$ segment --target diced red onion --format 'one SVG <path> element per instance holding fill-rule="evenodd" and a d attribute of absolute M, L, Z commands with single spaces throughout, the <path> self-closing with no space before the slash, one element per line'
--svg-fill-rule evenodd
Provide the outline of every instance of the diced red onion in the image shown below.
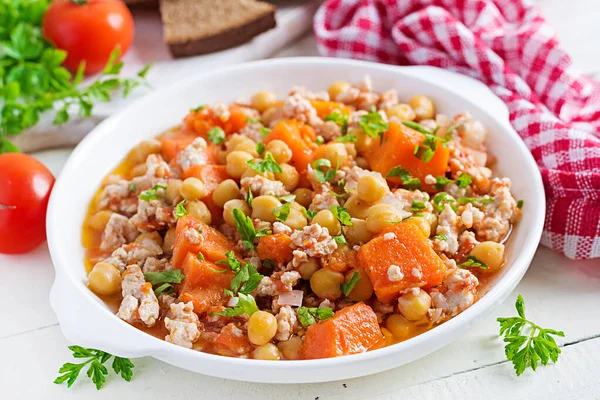
<path fill-rule="evenodd" d="M 278 298 L 278 304 L 282 306 L 287 305 L 299 307 L 302 306 L 303 295 L 303 291 L 299 290 L 291 290 L 293 291 L 281 293 Z"/>

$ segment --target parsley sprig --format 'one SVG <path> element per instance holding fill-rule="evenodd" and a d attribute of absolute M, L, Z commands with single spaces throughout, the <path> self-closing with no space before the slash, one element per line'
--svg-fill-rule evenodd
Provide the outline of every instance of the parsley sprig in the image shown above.
<path fill-rule="evenodd" d="M 388 130 L 389 124 L 383 119 L 382 115 L 378 113 L 374 106 L 371 111 L 367 114 L 360 117 L 359 122 L 360 126 L 366 134 L 370 136 L 375 138 L 380 137 L 380 143 L 383 139 L 384 133 Z"/>
<path fill-rule="evenodd" d="M 347 296 L 351 293 L 355 286 L 360 280 L 360 276 L 358 272 L 354 272 L 349 281 L 340 285 L 340 287 L 344 295 Z"/>
<path fill-rule="evenodd" d="M 163 294 L 169 294 L 173 293 L 173 284 L 178 284 L 182 282 L 185 276 L 180 270 L 176 269 L 174 270 L 159 272 L 148 272 L 144 274 L 145 280 L 151 283 L 154 288 L 154 292 L 156 296 Z M 203 253 L 199 253 L 198 257 L 199 255 Z"/>
<path fill-rule="evenodd" d="M 224 130 L 220 127 L 219 128 L 218 126 L 213 128 L 208 132 L 207 136 L 210 141 L 215 144 L 219 145 L 223 143 L 225 139 L 225 134 Z"/>
<path fill-rule="evenodd" d="M 423 142 L 415 145 L 414 154 L 416 157 L 427 163 L 432 159 L 437 149 L 437 144 L 438 142 L 445 146 L 447 141 L 447 140 L 436 136 L 437 131 L 439 128 L 438 126 L 433 132 L 428 130 L 421 125 L 415 122 L 411 121 L 402 121 L 402 124 L 423 134 L 425 138 Z"/>
<path fill-rule="evenodd" d="M 333 168 L 330 160 L 323 158 L 315 160 L 312 164 L 312 168 L 313 166 L 315 176 L 320 183 L 330 182 L 335 178 L 337 171 L 337 166 Z"/>
<path fill-rule="evenodd" d="M 489 266 L 484 262 L 474 256 L 469 255 L 471 256 L 468 256 L 466 261 L 460 264 L 460 266 L 465 267 L 472 268 L 489 269 Z"/>
<path fill-rule="evenodd" d="M 158 190 L 163 189 L 161 190 L 166 190 L 166 186 L 162 185 L 154 185 L 152 188 L 147 190 L 143 192 L 138 195 L 138 198 L 147 202 L 151 201 L 152 200 L 158 200 L 158 193 L 157 195 Z"/>
<path fill-rule="evenodd" d="M 276 161 L 271 153 L 267 151 L 264 154 L 264 160 L 248 160 L 247 163 L 251 168 L 262 174 L 268 171 L 275 173 L 282 173 L 283 171 L 282 169 Z"/>
<path fill-rule="evenodd" d="M 517 376 L 521 375 L 527 367 L 531 367 L 534 372 L 539 364 L 546 366 L 550 360 L 554 363 L 556 363 L 561 352 L 553 336 L 565 337 L 564 332 L 546 328 L 542 328 L 538 325 L 526 319 L 525 312 L 525 307 L 523 297 L 519 294 L 516 301 L 515 306 L 518 313 L 518 317 L 502 318 L 497 319 L 500 325 L 500 336 L 504 336 L 503 340 L 506 344 L 505 349 L 505 353 L 508 360 L 512 361 Z"/>
<path fill-rule="evenodd" d="M 251 218 L 245 215 L 241 210 L 236 208 L 232 211 L 232 215 L 237 229 L 241 237 L 243 245 L 250 250 L 254 250 L 254 242 L 256 238 L 256 231 L 253 223 Z"/>
<path fill-rule="evenodd" d="M 298 318 L 301 324 L 305 327 L 315 324 L 318 320 L 323 321 L 330 318 L 334 317 L 334 311 L 330 308 L 311 308 L 303 306 L 298 308 Z"/>
<path fill-rule="evenodd" d="M 237 304 L 233 307 L 227 308 L 223 311 L 214 313 L 218 315 L 232 317 L 244 314 L 251 316 L 254 312 L 258 311 L 258 307 L 253 296 L 248 294 L 240 293 L 238 295 L 238 300 Z"/>
<path fill-rule="evenodd" d="M 408 170 L 399 166 L 395 166 L 390 170 L 386 176 L 386 178 L 390 178 L 397 177 L 402 181 L 404 187 L 409 190 L 421 189 L 421 183 L 419 179 L 412 176 Z"/>
<path fill-rule="evenodd" d="M 333 122 L 341 128 L 342 135 L 345 135 L 347 131 L 348 125 L 348 115 L 339 111 L 340 110 L 336 110 L 324 117 L 324 121 L 331 121 Z"/>
<path fill-rule="evenodd" d="M 69 389 L 77 379 L 80 373 L 85 366 L 90 365 L 86 373 L 95 385 L 98 390 L 102 388 L 106 380 L 106 375 L 108 375 L 108 370 L 104 364 L 114 355 L 98 350 L 85 348 L 75 345 L 67 347 L 73 352 L 73 357 L 79 359 L 88 359 L 80 363 L 65 363 L 59 370 L 59 375 L 54 381 L 55 384 L 61 384 L 66 382 Z M 134 365 L 128 358 L 114 357 L 112 365 L 113 370 L 125 380 L 129 382 L 132 378 Z"/>

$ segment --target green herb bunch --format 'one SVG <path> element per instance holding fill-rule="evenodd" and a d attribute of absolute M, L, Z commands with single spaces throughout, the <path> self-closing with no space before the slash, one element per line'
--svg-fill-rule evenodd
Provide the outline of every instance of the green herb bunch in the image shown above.
<path fill-rule="evenodd" d="M 124 63 L 116 61 L 121 52 L 117 48 L 113 51 L 104 70 L 96 81 L 85 87 L 80 87 L 85 69 L 85 63 L 80 65 L 74 76 L 61 65 L 67 56 L 65 51 L 57 49 L 43 37 L 41 28 L 43 17 L 50 4 L 49 0 L 0 0 L 0 153 L 20 151 L 11 141 L 12 137 L 37 124 L 42 113 L 49 110 L 55 110 L 54 124 L 62 124 L 68 121 L 73 112 L 85 117 L 90 117 L 94 103 L 101 101 L 109 101 L 116 90 L 123 89 L 123 95 L 127 96 L 131 90 L 145 82 L 145 76 L 149 69 L 149 64 L 137 73 L 137 77 L 124 79 L 117 77 Z"/>

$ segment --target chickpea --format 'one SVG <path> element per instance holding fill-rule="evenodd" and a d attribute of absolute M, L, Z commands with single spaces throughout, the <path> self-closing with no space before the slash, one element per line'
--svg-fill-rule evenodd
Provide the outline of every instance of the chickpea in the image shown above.
<path fill-rule="evenodd" d="M 293 204 L 298 204 L 296 203 L 291 203 L 290 206 L 291 207 L 289 215 L 284 224 L 295 230 L 300 230 L 307 226 L 307 219 L 303 213 L 303 212 L 298 209 L 293 208 Z"/>
<path fill-rule="evenodd" d="M 252 97 L 251 102 L 252 107 L 256 109 L 261 113 L 265 111 L 271 107 L 275 104 L 277 100 L 277 96 L 273 92 L 267 91 L 262 91 L 257 93 Z"/>
<path fill-rule="evenodd" d="M 329 96 L 332 101 L 335 101 L 337 97 L 340 93 L 344 92 L 350 89 L 351 87 L 350 83 L 343 81 L 336 81 L 329 86 L 328 91 Z"/>
<path fill-rule="evenodd" d="M 414 329 L 414 325 L 398 314 L 391 314 L 387 319 L 385 323 L 385 327 L 393 334 L 395 340 L 400 341 L 405 340 L 412 336 Z"/>
<path fill-rule="evenodd" d="M 344 145 L 349 156 L 353 158 L 354 158 L 357 156 L 357 152 L 356 147 L 354 143 L 344 143 Z"/>
<path fill-rule="evenodd" d="M 132 169 L 132 175 L 135 177 L 137 177 L 145 175 L 147 171 L 147 167 L 145 163 L 144 163 L 136 165 Z"/>
<path fill-rule="evenodd" d="M 226 160 L 226 167 L 228 174 L 234 178 L 240 178 L 243 174 L 250 166 L 246 163 L 254 158 L 248 153 L 240 151 L 233 151 L 227 155 Z"/>
<path fill-rule="evenodd" d="M 88 287 L 95 293 L 101 295 L 110 295 L 115 294 L 120 291 L 121 285 L 121 275 L 118 269 L 114 265 L 104 262 L 98 262 L 93 268 L 88 277 Z"/>
<path fill-rule="evenodd" d="M 296 197 L 295 196 L 295 201 L 302 205 L 304 207 L 309 207 L 312 201 L 312 197 L 313 193 L 312 190 L 305 188 L 297 188 L 297 189 L 293 191 L 293 193 Z"/>
<path fill-rule="evenodd" d="M 367 229 L 366 221 L 362 219 L 352 218 L 352 225 L 347 228 L 345 234 L 346 238 L 350 244 L 355 245 L 360 245 L 364 244 L 368 242 L 373 238 L 373 234 Z"/>
<path fill-rule="evenodd" d="M 203 198 L 208 195 L 208 191 L 203 182 L 199 178 L 191 177 L 184 180 L 180 188 L 180 192 L 184 199 L 190 201 L 199 199 Z"/>
<path fill-rule="evenodd" d="M 93 229 L 100 232 L 104 231 L 113 213 L 112 211 L 106 210 L 101 210 L 90 216 L 87 221 L 88 226 Z"/>
<path fill-rule="evenodd" d="M 167 187 L 165 191 L 166 198 L 169 204 L 173 205 L 177 204 L 183 200 L 183 196 L 181 195 L 181 191 L 182 181 L 178 179 L 172 179 L 167 183 Z"/>
<path fill-rule="evenodd" d="M 191 201 L 186 203 L 185 208 L 188 212 L 190 214 L 198 220 L 206 224 L 210 225 L 212 221 L 212 215 L 205 203 L 199 200 L 194 200 L 196 201 Z"/>
<path fill-rule="evenodd" d="M 386 112 L 389 118 L 395 117 L 402 121 L 413 121 L 416 116 L 414 111 L 411 106 L 407 104 L 402 103 L 391 107 Z"/>
<path fill-rule="evenodd" d="M 171 227 L 173 228 L 168 229 L 164 236 L 163 243 L 162 247 L 164 252 L 167 254 L 172 254 L 173 248 L 174 242 L 175 244 L 176 235 L 176 231 L 175 227 Z"/>
<path fill-rule="evenodd" d="M 389 191 L 388 185 L 384 179 L 371 175 L 366 175 L 360 177 L 358 181 L 357 188 L 357 193 L 359 198 L 369 203 L 375 203 L 381 200 L 385 194 Z"/>
<path fill-rule="evenodd" d="M 273 173 L 269 171 L 265 171 L 264 173 L 260 173 L 252 168 L 248 167 L 242 175 L 241 178 L 242 179 L 249 177 L 260 176 L 270 180 L 275 180 L 274 175 Z"/>
<path fill-rule="evenodd" d="M 300 274 L 302 279 L 306 280 L 310 280 L 310 279 L 313 275 L 320 267 L 319 263 L 316 258 L 311 257 L 307 260 L 309 261 L 304 262 L 298 267 L 298 271 Z"/>
<path fill-rule="evenodd" d="M 292 360 L 299 359 L 301 350 L 302 343 L 302 339 L 298 336 L 294 336 L 286 341 L 282 341 L 277 344 L 280 351 L 284 358 L 288 360 Z"/>
<path fill-rule="evenodd" d="M 234 151 L 242 151 L 252 155 L 254 157 L 258 157 L 259 155 L 257 151 L 256 150 L 256 145 L 253 141 L 249 140 L 251 141 L 247 141 L 240 144 L 235 147 Z"/>
<path fill-rule="evenodd" d="M 223 217 L 226 223 L 234 228 L 236 226 L 235 221 L 233 217 L 233 210 L 237 208 L 241 211 L 247 216 L 251 214 L 250 208 L 246 201 L 241 199 L 234 199 L 227 201 L 224 205 L 223 213 Z"/>
<path fill-rule="evenodd" d="M 146 232 L 141 234 L 136 237 L 135 242 L 135 243 L 142 244 L 147 241 L 150 240 L 154 241 L 159 247 L 162 247 L 163 243 L 163 239 L 158 232 L 154 231 L 156 232 Z"/>
<path fill-rule="evenodd" d="M 367 229 L 373 233 L 378 233 L 400 221 L 401 221 L 401 217 L 398 211 L 390 205 L 386 204 L 377 204 L 368 209 L 366 221 Z"/>
<path fill-rule="evenodd" d="M 409 104 L 415 112 L 416 119 L 417 121 L 426 119 L 430 119 L 434 118 L 435 114 L 435 108 L 432 99 L 426 96 L 420 95 L 416 95 L 410 99 Z"/>
<path fill-rule="evenodd" d="M 227 153 L 229 153 L 235 150 L 237 146 L 246 143 L 254 144 L 255 145 L 253 141 L 249 138 L 246 136 L 239 134 L 234 134 L 229 138 L 225 144 L 226 146 Z"/>
<path fill-rule="evenodd" d="M 359 280 L 354 287 L 347 296 L 350 300 L 357 301 L 364 301 L 369 299 L 373 294 L 374 289 L 370 279 L 367 273 L 361 268 L 355 268 L 346 273 L 345 282 L 347 283 L 351 280 L 355 273 L 357 273 L 359 277 Z"/>
<path fill-rule="evenodd" d="M 279 200 L 272 196 L 266 195 L 255 197 L 252 201 L 252 219 L 258 219 L 272 223 L 276 221 L 276 218 L 272 211 L 276 208 L 281 206 L 282 204 Z"/>
<path fill-rule="evenodd" d="M 381 331 L 384 338 L 384 342 L 383 346 L 389 346 L 393 344 L 394 342 L 394 338 L 392 333 L 389 329 L 385 328 L 381 328 Z"/>
<path fill-rule="evenodd" d="M 230 200 L 235 199 L 240 199 L 241 197 L 240 189 L 238 185 L 233 179 L 228 179 L 218 184 L 218 185 L 213 192 L 212 197 L 213 201 L 217 206 L 222 207 Z"/>
<path fill-rule="evenodd" d="M 266 344 L 258 347 L 252 352 L 252 358 L 260 360 L 278 360 L 281 358 L 280 351 L 277 346 L 271 343 Z"/>
<path fill-rule="evenodd" d="M 296 169 L 296 168 L 288 164 L 280 164 L 281 170 L 282 168 L 282 173 L 275 173 L 274 178 L 282 182 L 286 190 L 293 191 L 298 186 L 300 179 L 300 175 Z"/>
<path fill-rule="evenodd" d="M 356 133 L 357 139 L 355 143 L 355 147 L 358 153 L 359 154 L 363 154 L 367 152 L 371 146 L 374 140 L 374 138 L 368 135 L 364 132 L 361 130 Z"/>
<path fill-rule="evenodd" d="M 345 277 L 341 272 L 334 271 L 326 268 L 322 268 L 315 272 L 310 279 L 310 285 L 313 292 L 319 297 L 328 299 L 333 301 L 341 297 L 342 293 L 340 286 L 344 281 Z"/>
<path fill-rule="evenodd" d="M 272 107 L 263 112 L 261 118 L 263 125 L 267 127 L 271 125 L 275 120 L 280 118 L 280 110 L 282 110 L 278 107 Z"/>
<path fill-rule="evenodd" d="M 420 289 L 419 292 L 416 296 L 412 291 L 403 295 L 398 298 L 398 309 L 402 316 L 409 321 L 417 321 L 425 317 L 431 305 L 431 298 L 428 293 Z"/>
<path fill-rule="evenodd" d="M 291 160 L 292 156 L 292 152 L 289 146 L 284 141 L 276 139 L 269 142 L 266 146 L 266 151 L 270 152 L 277 163 L 281 164 L 283 163 L 287 163 Z"/>
<path fill-rule="evenodd" d="M 314 216 L 310 225 L 317 224 L 327 229 L 330 235 L 335 236 L 339 235 L 341 231 L 341 225 L 337 219 L 330 210 L 321 210 Z"/>
<path fill-rule="evenodd" d="M 273 338 L 277 332 L 277 320 L 275 316 L 265 311 L 255 311 L 248 321 L 248 337 L 251 343 L 260 346 L 269 343 Z"/>
<path fill-rule="evenodd" d="M 360 200 L 357 195 L 351 195 L 348 199 L 344 205 L 347 211 L 352 217 L 362 219 L 366 219 L 368 210 L 369 210 L 370 206 L 366 201 Z"/>
<path fill-rule="evenodd" d="M 336 142 L 332 142 L 325 145 L 322 158 L 329 160 L 333 168 L 337 165 L 341 166 L 349 164 L 349 156 L 346 148 L 343 143 Z"/>
<path fill-rule="evenodd" d="M 496 271 L 502 267 L 504 260 L 504 254 L 505 246 L 502 244 L 490 241 L 485 241 L 478 244 L 471 250 L 470 255 L 475 257 L 481 261 L 488 265 L 489 269 L 481 270 L 486 273 L 492 272 Z"/>
<path fill-rule="evenodd" d="M 407 218 L 406 223 L 412 224 L 418 227 L 423 236 L 427 238 L 430 236 L 431 232 L 431 228 L 429 224 L 424 218 L 418 217 L 412 217 L 408 219 Z"/>
<path fill-rule="evenodd" d="M 149 139 L 141 142 L 132 149 L 129 153 L 127 157 L 128 161 L 135 164 L 144 163 L 150 154 L 156 154 L 160 152 L 162 148 L 161 142 L 155 139 Z"/>

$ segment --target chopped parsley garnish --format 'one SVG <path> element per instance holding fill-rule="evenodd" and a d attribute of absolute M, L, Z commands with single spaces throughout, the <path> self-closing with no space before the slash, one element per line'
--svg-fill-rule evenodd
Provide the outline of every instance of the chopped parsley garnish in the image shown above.
<path fill-rule="evenodd" d="M 408 127 L 425 135 L 430 135 L 433 133 L 421 125 L 415 122 L 411 121 L 401 121 L 402 124 Z"/>
<path fill-rule="evenodd" d="M 92 381 L 99 391 L 106 381 L 106 375 L 108 375 L 108 370 L 104 364 L 113 356 L 112 368 L 116 374 L 121 376 L 125 381 L 130 382 L 133 375 L 134 364 L 127 358 L 123 358 L 95 349 L 84 348 L 80 346 L 73 345 L 68 347 L 73 353 L 73 357 L 80 360 L 88 359 L 80 363 L 65 363 L 59 370 L 59 375 L 54 381 L 55 384 L 61 384 L 67 382 L 67 387 L 71 387 L 78 377 L 83 368 L 89 364 L 86 374 Z"/>
<path fill-rule="evenodd" d="M 505 348 L 505 354 L 508 360 L 512 361 L 517 376 L 521 375 L 527 367 L 531 367 L 534 372 L 537 368 L 538 362 L 542 365 L 546 366 L 550 360 L 556 364 L 561 351 L 555 340 L 551 335 L 565 337 L 565 332 L 547 328 L 542 328 L 538 325 L 526 319 L 524 301 L 519 293 L 515 306 L 518 313 L 518 317 L 502 318 L 497 319 L 500 325 L 500 336 L 504 336 Z"/>
<path fill-rule="evenodd" d="M 337 172 L 337 168 L 332 168 L 331 162 L 327 159 L 322 158 L 315 160 L 312 164 L 313 169 L 314 167 L 314 172 L 315 176 L 320 183 L 324 183 L 333 180 Z"/>
<path fill-rule="evenodd" d="M 442 190 L 445 186 L 445 185 L 453 182 L 453 180 L 449 179 L 444 176 L 436 176 L 436 180 L 435 187 L 437 190 Z"/>
<path fill-rule="evenodd" d="M 472 179 L 471 176 L 465 173 L 463 173 L 457 178 L 456 183 L 459 188 L 465 188 L 471 184 L 472 183 Z"/>
<path fill-rule="evenodd" d="M 145 191 L 139 194 L 138 197 L 140 199 L 148 202 L 152 200 L 158 200 L 158 198 L 157 191 L 161 189 L 164 190 L 166 189 L 166 186 L 160 185 L 154 185 L 152 188 Z"/>
<path fill-rule="evenodd" d="M 200 105 L 195 108 L 192 108 L 191 111 L 197 112 L 202 110 L 207 106 L 205 105 Z"/>
<path fill-rule="evenodd" d="M 260 229 L 256 234 L 257 239 L 259 237 L 268 236 L 273 234 L 272 230 L 268 229 L 264 228 L 266 229 Z"/>
<path fill-rule="evenodd" d="M 256 233 L 254 225 L 251 218 L 246 216 L 240 209 L 236 208 L 232 211 L 232 215 L 237 229 L 241 237 L 243 245 L 250 250 L 254 250 L 254 242 L 256 237 Z"/>
<path fill-rule="evenodd" d="M 279 197 L 279 200 L 283 202 L 288 203 L 294 202 L 296 195 L 290 194 L 285 196 Z"/>
<path fill-rule="evenodd" d="M 329 189 L 329 193 L 330 193 L 334 196 L 338 198 L 343 199 L 347 198 L 349 195 L 349 193 L 345 191 L 343 192 L 345 193 L 338 193 L 334 191 L 331 189 Z"/>
<path fill-rule="evenodd" d="M 256 145 L 256 152 L 262 157 L 266 149 L 265 145 L 262 142 L 258 142 Z"/>
<path fill-rule="evenodd" d="M 474 256 L 468 256 L 466 261 L 460 264 L 460 266 L 472 268 L 476 268 L 487 269 L 489 268 L 489 266 Z"/>
<path fill-rule="evenodd" d="M 246 123 L 251 124 L 259 123 L 261 122 L 260 118 L 256 118 L 255 120 L 255 118 L 247 117 L 246 122 Z"/>
<path fill-rule="evenodd" d="M 316 217 L 317 211 L 308 209 L 307 209 L 304 207 L 302 207 L 302 211 L 305 216 L 310 219 L 314 218 L 315 215 Z"/>
<path fill-rule="evenodd" d="M 435 239 L 443 241 L 447 240 L 447 236 L 442 234 L 443 235 L 438 235 L 434 236 L 434 240 Z"/>
<path fill-rule="evenodd" d="M 333 236 L 334 241 L 338 244 L 346 244 L 347 242 L 344 236 L 345 235 L 340 235 L 336 236 Z"/>
<path fill-rule="evenodd" d="M 358 272 L 354 272 L 351 278 L 348 282 L 341 284 L 340 287 L 344 295 L 347 296 L 351 293 L 356 284 L 360 281 L 360 276 Z"/>
<path fill-rule="evenodd" d="M 323 321 L 330 318 L 334 317 L 334 311 L 330 308 L 311 308 L 302 306 L 298 308 L 298 318 L 301 324 L 305 327 L 315 324 L 318 320 Z"/>
<path fill-rule="evenodd" d="M 255 267 L 250 263 L 245 263 L 236 271 L 236 274 L 232 280 L 230 285 L 230 289 L 225 289 L 224 291 L 225 295 L 233 297 L 239 294 L 250 294 L 258 285 L 264 276 L 258 273 Z"/>
<path fill-rule="evenodd" d="M 285 222 L 287 219 L 290 213 L 290 206 L 289 202 L 275 208 L 272 212 L 276 219 L 277 220 L 281 222 Z"/>
<path fill-rule="evenodd" d="M 441 213 L 444 209 L 444 204 L 442 203 L 455 203 L 456 201 L 452 196 L 445 192 L 444 192 L 436 194 L 433 200 L 433 206 L 437 211 Z M 456 206 L 452 204 L 450 204 L 451 208 L 455 211 L 456 211 Z"/>
<path fill-rule="evenodd" d="M 271 131 L 271 129 L 264 127 L 260 127 L 259 130 L 260 133 L 263 138 L 267 136 Z"/>
<path fill-rule="evenodd" d="M 198 252 L 197 258 L 202 261 L 206 259 L 205 258 L 203 254 L 204 253 Z"/>
<path fill-rule="evenodd" d="M 425 137 L 424 141 L 420 144 L 416 144 L 413 152 L 415 156 L 425 162 L 429 162 L 433 157 L 437 148 L 437 143 L 439 142 L 445 145 L 446 141 L 445 139 L 440 138 L 435 135 L 439 127 L 437 127 L 435 131 L 431 132 L 419 124 L 411 121 L 402 121 L 402 124 L 423 134 Z"/>
<path fill-rule="evenodd" d="M 370 136 L 375 138 L 379 137 L 381 142 L 383 135 L 387 130 L 390 124 L 385 121 L 380 113 L 379 115 L 374 106 L 369 114 L 367 114 L 360 117 L 359 122 L 360 126 L 366 134 Z"/>
<path fill-rule="evenodd" d="M 176 219 L 178 219 L 184 216 L 189 214 L 189 213 L 185 207 L 186 201 L 187 200 L 182 200 L 181 202 L 176 205 L 175 212 L 174 214 Z"/>
<path fill-rule="evenodd" d="M 238 300 L 237 304 L 233 307 L 227 308 L 223 311 L 214 313 L 218 315 L 231 317 L 246 314 L 250 317 L 254 312 L 258 311 L 258 307 L 256 304 L 254 297 L 248 294 L 240 293 L 238 295 Z"/>
<path fill-rule="evenodd" d="M 324 118 L 324 121 L 331 121 L 335 123 L 336 125 L 340 126 L 342 134 L 345 135 L 347 131 L 348 125 L 348 116 L 345 114 L 337 110 L 335 110 Z"/>
<path fill-rule="evenodd" d="M 353 224 L 351 220 L 351 216 L 350 215 L 344 207 L 337 205 L 333 205 L 330 210 L 342 226 L 352 226 Z"/>
<path fill-rule="evenodd" d="M 234 253 L 230 250 L 225 254 L 226 258 L 226 260 L 219 260 L 215 262 L 215 264 L 224 265 L 226 266 L 226 269 L 222 270 L 213 270 L 218 273 L 223 273 L 231 270 L 232 271 L 236 272 L 240 270 L 242 266 L 241 262 L 236 258 Z"/>
<path fill-rule="evenodd" d="M 219 128 L 218 126 L 213 128 L 209 131 L 207 135 L 209 140 L 215 144 L 219 145 L 223 143 L 225 138 L 225 134 L 224 130 L 220 127 Z"/>
<path fill-rule="evenodd" d="M 185 276 L 180 270 L 176 269 L 174 270 L 159 272 L 148 272 L 144 274 L 145 280 L 150 283 L 153 287 L 158 286 L 154 290 L 156 297 L 163 293 L 168 294 L 173 293 L 173 288 L 172 284 L 178 284 L 182 282 Z"/>
<path fill-rule="evenodd" d="M 445 133 L 445 137 L 447 141 L 448 140 L 451 138 L 451 134 L 462 124 L 459 122 L 457 122 L 447 128 Z"/>
<path fill-rule="evenodd" d="M 252 202 L 254 198 L 254 196 L 251 190 L 250 186 L 249 186 L 247 191 L 247 195 L 246 200 L 247 204 L 251 207 L 252 206 Z"/>
<path fill-rule="evenodd" d="M 132 182 L 130 183 L 128 188 L 129 192 L 135 192 L 137 188 L 135 184 L 135 183 Z"/>
<path fill-rule="evenodd" d="M 324 140 L 323 136 L 319 135 L 318 135 L 315 140 L 315 142 L 318 146 L 319 145 L 323 144 L 325 140 Z"/>
<path fill-rule="evenodd" d="M 358 137 L 354 135 L 348 134 L 341 136 L 336 139 L 337 142 L 346 143 L 353 143 L 357 141 Z"/>
<path fill-rule="evenodd" d="M 413 201 L 412 205 L 411 206 L 411 211 L 420 211 L 424 209 L 425 209 L 425 203 L 420 201 Z"/>
<path fill-rule="evenodd" d="M 390 170 L 386 176 L 386 178 L 390 178 L 397 177 L 402 181 L 404 187 L 409 190 L 421 189 L 421 183 L 419 179 L 411 176 L 410 172 L 406 169 L 399 166 L 395 166 Z"/>
<path fill-rule="evenodd" d="M 517 203 L 517 208 L 522 209 L 523 205 L 524 205 L 524 201 L 523 200 L 519 200 Z"/>
<path fill-rule="evenodd" d="M 494 198 L 490 197 L 460 197 L 458 200 L 458 204 L 476 203 L 486 204 L 494 202 Z"/>
<path fill-rule="evenodd" d="M 279 165 L 275 160 L 270 152 L 266 151 L 264 155 L 264 159 L 262 161 L 252 160 L 248 160 L 247 163 L 251 168 L 262 174 L 268 171 L 275 173 L 282 173 L 283 171 Z"/>

